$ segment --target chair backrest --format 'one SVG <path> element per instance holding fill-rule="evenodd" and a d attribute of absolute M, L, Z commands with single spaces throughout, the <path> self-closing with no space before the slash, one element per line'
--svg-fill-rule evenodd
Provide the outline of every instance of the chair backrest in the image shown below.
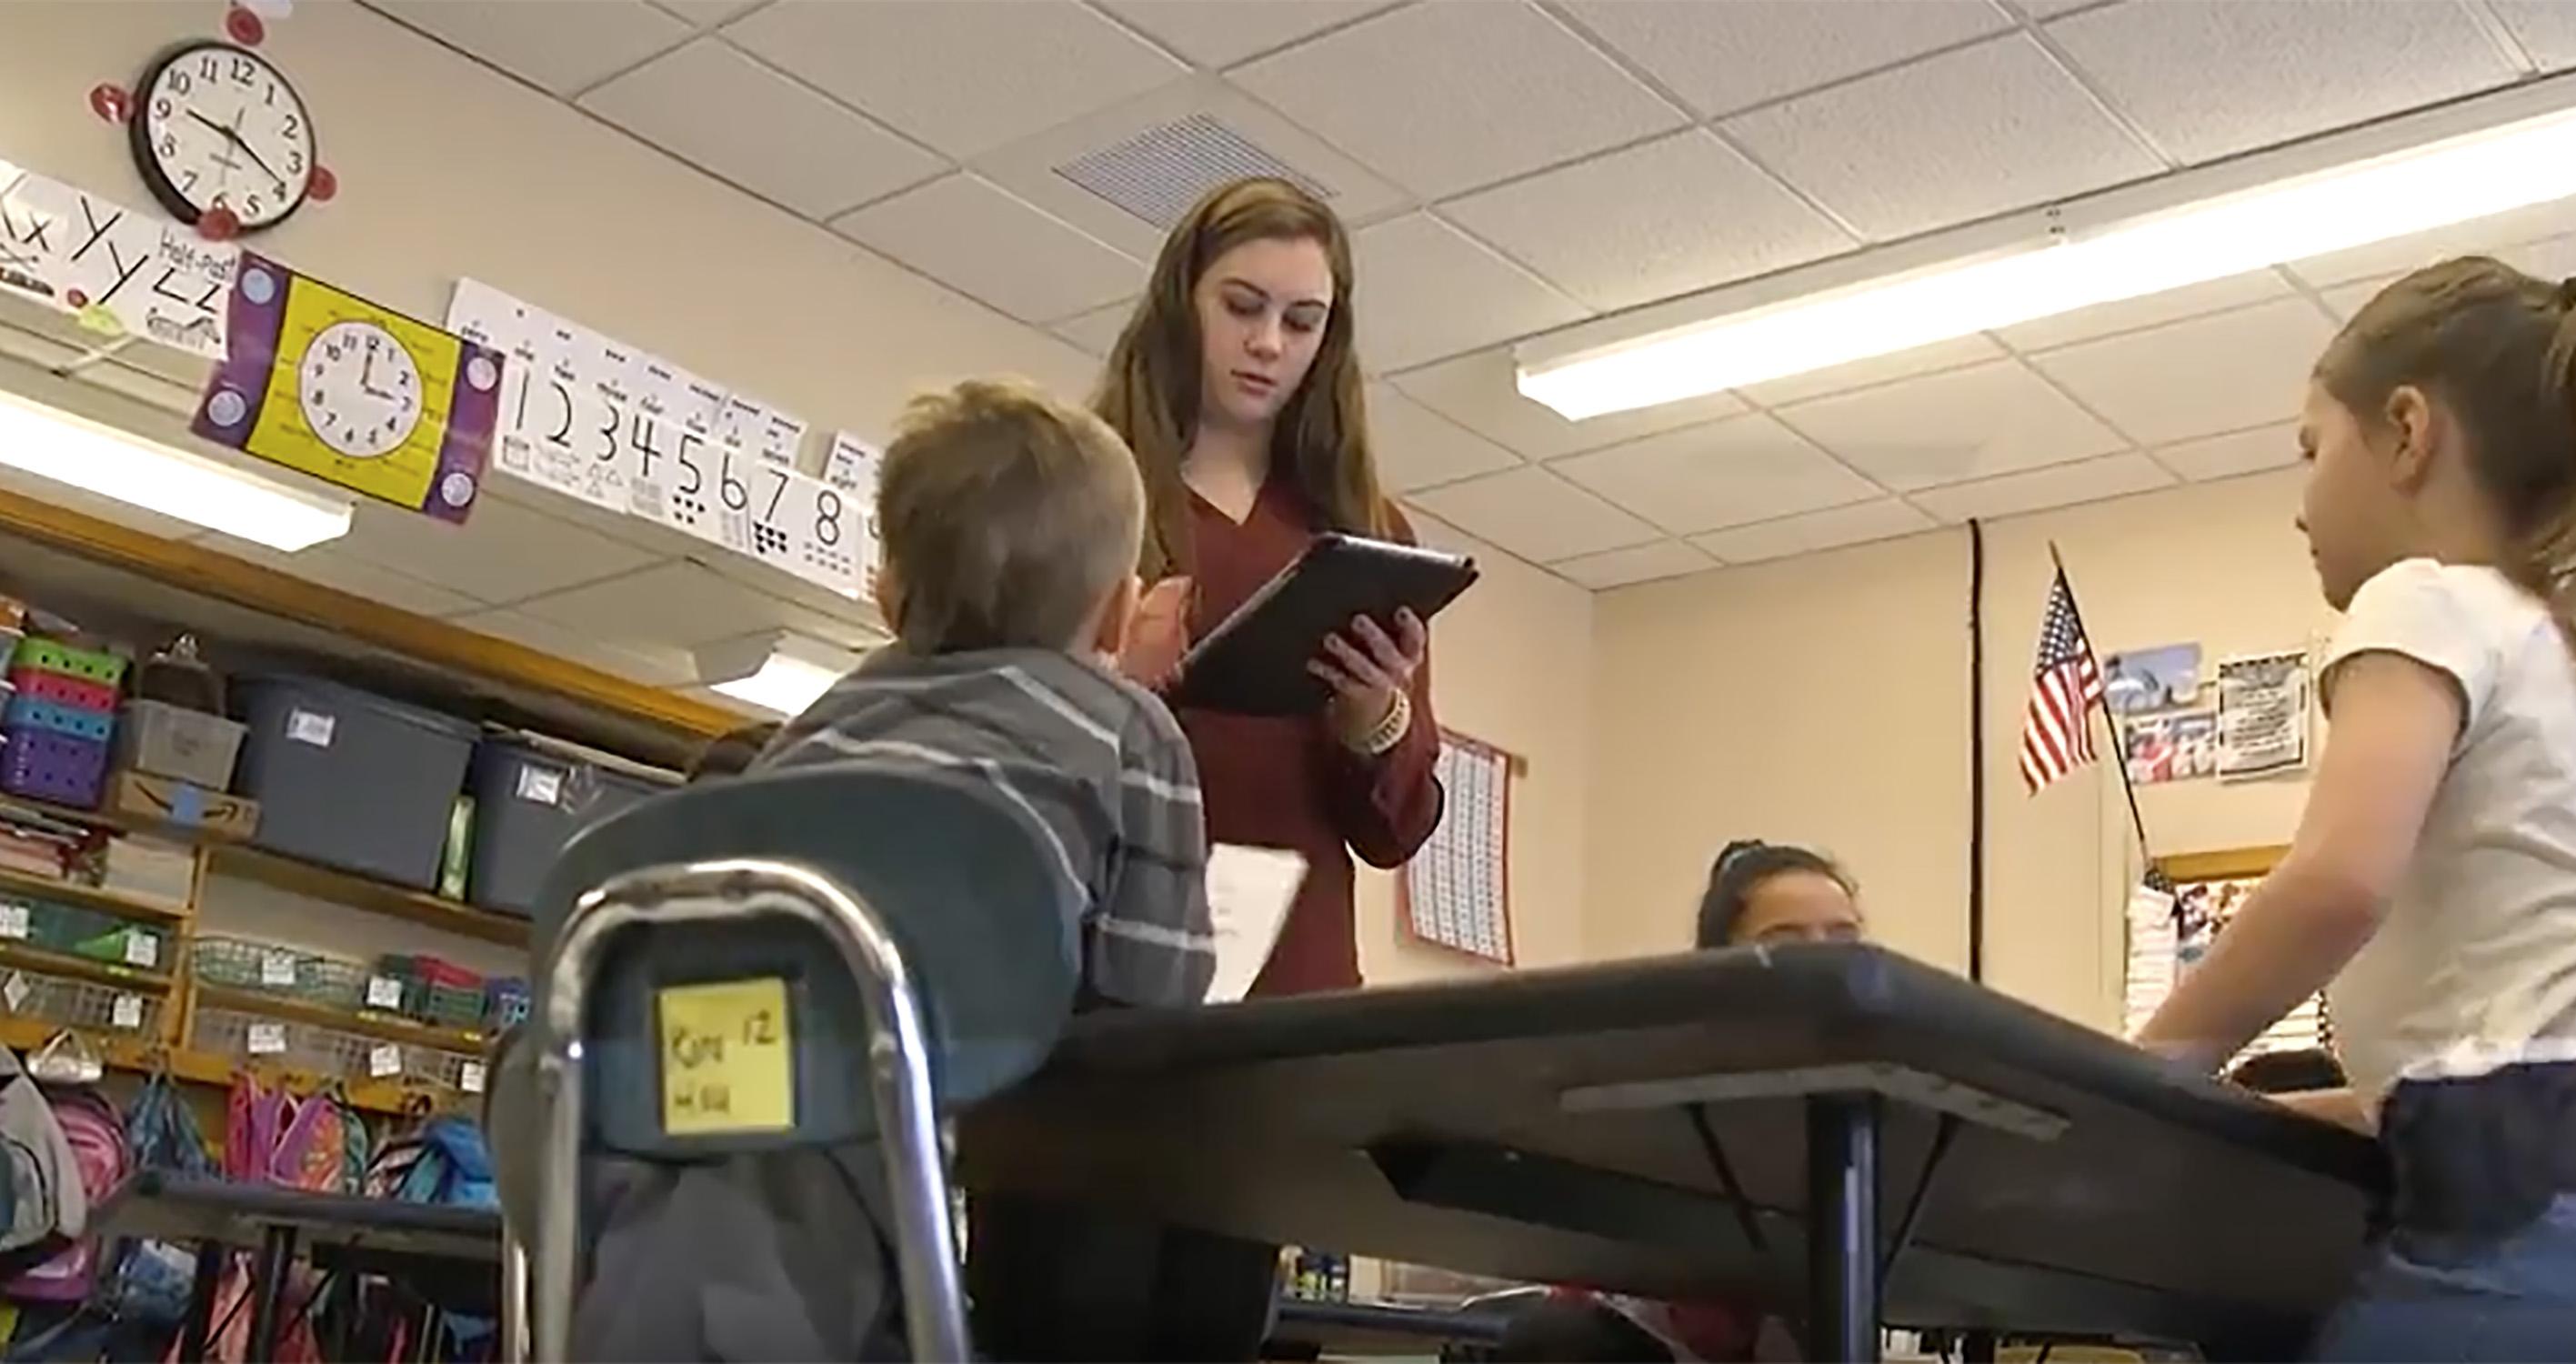
<path fill-rule="evenodd" d="M 534 939 L 539 972 L 577 899 L 616 875 L 653 867 L 733 857 L 796 862 L 836 883 L 872 907 L 907 958 L 933 1049 L 931 1065 L 943 1105 L 969 1104 L 1030 1073 L 1050 1051 L 1073 1005 L 1083 906 L 1049 866 L 1045 829 L 973 774 L 822 767 L 758 774 L 656 796 L 572 839 L 547 877 L 536 907 Z M 766 915 L 732 921 L 644 926 L 625 932 L 603 955 L 584 1037 L 593 1143 L 647 1158 L 836 1142 L 874 1135 L 866 1081 L 867 1036 L 859 994 L 832 942 L 804 923 Z M 664 1133 L 656 1007 L 660 991 L 673 986 L 747 979 L 780 979 L 790 1002 L 796 1119 L 792 1130 L 711 1144 Z M 540 979 L 534 1004 L 541 1017 L 551 988 Z"/>

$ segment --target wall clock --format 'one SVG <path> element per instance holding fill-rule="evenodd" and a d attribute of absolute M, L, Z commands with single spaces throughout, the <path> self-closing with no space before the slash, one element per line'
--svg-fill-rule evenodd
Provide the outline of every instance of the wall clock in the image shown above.
<path fill-rule="evenodd" d="M 260 53 L 226 43 L 207 41 L 183 45 L 155 60 L 138 83 L 134 113 L 128 121 L 131 151 L 144 182 L 159 203 L 180 221 L 195 224 L 217 208 L 230 212 L 242 232 L 256 232 L 284 222 L 308 199 L 317 163 L 316 131 L 300 96 L 279 69 Z"/>
<path fill-rule="evenodd" d="M 228 352 L 199 402 L 192 430 L 209 440 L 443 520 L 465 521 L 481 488 L 499 409 L 502 354 L 287 269 L 273 260 L 244 251 L 228 311 Z"/>

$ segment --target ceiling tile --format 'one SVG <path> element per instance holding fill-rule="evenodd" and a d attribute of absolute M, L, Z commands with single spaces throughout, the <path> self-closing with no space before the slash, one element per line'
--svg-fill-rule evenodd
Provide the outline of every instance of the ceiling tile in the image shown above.
<path fill-rule="evenodd" d="M 1419 405 L 1385 384 L 1370 384 L 1367 395 L 1370 439 L 1382 481 L 1391 491 L 1406 492 L 1511 468 L 1522 461 L 1509 451 Z"/>
<path fill-rule="evenodd" d="M 1181 77 L 1187 69 L 1095 10 L 1060 0 L 865 0 L 780 0 L 728 26 L 726 37 L 939 152 L 962 160 Z"/>
<path fill-rule="evenodd" d="M 2279 270 L 2265 269 L 2085 308 L 2000 329 L 1995 335 L 2018 352 L 2029 353 L 2220 312 L 2289 294 L 2293 287 Z"/>
<path fill-rule="evenodd" d="M 2120 0 L 2005 0 L 2034 19 L 2044 20 L 2080 10 L 2110 3 L 2118 3 Z"/>
<path fill-rule="evenodd" d="M 221 552 L 397 610 L 437 617 L 483 609 L 485 604 L 461 593 L 353 556 L 336 543 L 289 554 L 257 545 L 210 535 L 203 543 Z"/>
<path fill-rule="evenodd" d="M 2005 360 L 1831 397 L 1776 411 L 1779 418 L 1867 477 L 1897 493 L 2109 454 L 2127 443 L 2020 362 Z"/>
<path fill-rule="evenodd" d="M 360 501 L 352 533 L 333 549 L 487 603 L 502 604 L 634 571 L 654 561 L 651 553 L 498 497 L 478 498 L 471 520 L 461 527 L 374 502 Z"/>
<path fill-rule="evenodd" d="M 2160 445 L 2295 417 L 2300 406 L 2307 376 L 2335 328 L 2319 307 L 2304 297 L 2292 297 L 2231 312 L 2047 352 L 2031 361 L 2081 402 L 2141 444 Z"/>
<path fill-rule="evenodd" d="M 1706 115 L 1720 115 L 1882 68 L 2010 26 L 2008 15 L 1986 0 L 1743 0 L 1715 4 L 1700 0 L 1572 0 L 1568 8 L 1578 21 Z"/>
<path fill-rule="evenodd" d="M 2154 174 L 2162 165 L 2117 126 L 2034 40 L 2014 34 L 1727 120 L 1724 129 L 1764 164 L 1874 240 L 1885 240 L 2074 195 Z"/>
<path fill-rule="evenodd" d="M 1395 0 L 1226 0 L 1221 4 L 1204 0 L 1102 0 L 1107 9 L 1202 68 L 1218 69 L 1276 49 L 1389 6 Z"/>
<path fill-rule="evenodd" d="M 1576 558 L 1549 565 L 1554 572 L 1584 587 L 1601 590 L 1684 575 L 1716 568 L 1717 561 L 1683 541 L 1663 540 L 1639 546 Z"/>
<path fill-rule="evenodd" d="M 1532 562 L 1547 563 L 1655 540 L 1655 528 L 1543 469 L 1531 467 L 1505 472 L 1415 494 L 1408 499 L 1467 533 Z"/>
<path fill-rule="evenodd" d="M 2094 85 L 2166 153 L 2190 165 L 2355 124 L 2510 82 L 2519 74 L 2463 7 L 2448 0 L 2299 0 L 2295 3 L 2243 3 L 2239 0 L 2165 0 L 2161 3 L 2116 5 L 2051 22 L 2046 30 Z"/>
<path fill-rule="evenodd" d="M 1136 292 L 1145 280 L 1146 267 L 1029 206 L 974 174 L 952 175 L 833 220 L 832 229 L 1023 321 L 1044 323 L 1094 309 Z"/>
<path fill-rule="evenodd" d="M 2390 277 L 2464 253 L 2510 255 L 2512 251 L 2530 243 L 2576 231 L 2576 199 L 2551 202 L 2433 230 L 2293 262 L 2287 268 L 2302 280 L 2323 287 L 2370 277 Z"/>
<path fill-rule="evenodd" d="M 581 4 L 529 3 L 524 0 L 369 0 L 371 7 L 429 35 L 556 94 L 568 96 L 640 62 L 687 38 L 690 25 L 640 0 L 594 0 Z"/>
<path fill-rule="evenodd" d="M 1930 490 L 1912 496 L 1912 502 L 1946 522 L 1957 523 L 1973 518 L 1994 518 L 2112 498 L 2174 484 L 2174 476 L 2143 454 L 2125 453 L 2087 462 L 2030 471 L 1984 482 Z"/>
<path fill-rule="evenodd" d="M 1550 467 L 1672 533 L 1685 534 L 1741 525 L 1869 499 L 1881 491 L 1770 416 L 1750 414 L 1711 424 L 1667 433 L 1562 460 Z"/>
<path fill-rule="evenodd" d="M 1439 219 L 1416 213 L 1359 230 L 1354 239 L 1356 276 L 1366 286 L 1356 305 L 1361 359 L 1374 373 L 1404 369 L 1574 322 L 1588 315 L 1578 304 Z"/>
<path fill-rule="evenodd" d="M 2220 479 L 2295 464 L 2301 459 L 2295 421 L 2161 447 L 2151 452 L 2157 461 L 2188 480 Z"/>
<path fill-rule="evenodd" d="M 1240 176 L 1267 171 L 1314 186 L 1346 224 L 1362 226 L 1413 206 L 1411 195 L 1215 75 L 1198 74 L 1055 126 L 975 158 L 970 168 L 1043 211 L 1142 261 L 1154 259 L 1169 228 L 1201 194 Z M 1096 158 L 1116 163 L 1115 172 L 1094 165 L 1092 183 L 1105 173 L 1137 206 L 1115 202 L 1078 177 L 1084 163 Z"/>
<path fill-rule="evenodd" d="M 1727 564 L 1745 564 L 1902 536 L 1934 528 L 1937 523 L 1905 502 L 1889 499 L 1841 507 L 1695 537 L 1693 543 Z"/>
<path fill-rule="evenodd" d="M 1765 407 L 1778 407 L 1836 393 L 1847 392 L 1908 377 L 1962 367 L 2005 357 L 2009 353 L 1986 334 L 1979 333 L 1755 384 L 1744 390 L 1744 396 Z"/>
<path fill-rule="evenodd" d="M 516 613 L 552 623 L 581 637 L 624 649 L 687 648 L 772 628 L 789 628 L 832 642 L 846 632 L 844 624 L 734 581 L 699 564 L 673 561 L 634 573 L 513 604 Z"/>
<path fill-rule="evenodd" d="M 2488 0 L 2489 5 L 2545 71 L 2576 67 L 2576 8 L 2561 0 Z"/>
<path fill-rule="evenodd" d="M 652 0 L 655 6 L 703 29 L 718 26 L 757 4 L 761 0 Z"/>
<path fill-rule="evenodd" d="M 1054 333 L 1092 355 L 1105 358 L 1114 346 L 1135 308 L 1137 299 L 1129 298 L 1061 321 L 1050 328 Z"/>
<path fill-rule="evenodd" d="M 928 179 L 947 164 L 831 100 L 754 61 L 720 39 L 703 38 L 593 90 L 578 104 L 698 167 L 811 218 L 823 218 Z"/>
<path fill-rule="evenodd" d="M 690 652 L 675 647 L 644 644 L 616 646 L 569 631 L 559 623 L 508 610 L 491 610 L 456 616 L 451 621 L 458 627 L 505 640 L 651 686 L 671 686 L 695 680 L 695 662 Z"/>
<path fill-rule="evenodd" d="M 1508 349 L 1475 353 L 1394 376 L 1394 386 L 1436 412 L 1531 459 L 1550 459 L 1741 413 L 1746 405 L 1730 392 L 1574 422 L 1521 395 L 1515 386 L 1516 368 Z"/>
<path fill-rule="evenodd" d="M 1687 118 L 1555 20 L 1520 0 L 1428 0 L 1249 64 L 1232 78 L 1250 93 L 1425 198 L 1440 198 L 1677 127 Z"/>
<path fill-rule="evenodd" d="M 1844 251 L 1856 245 L 1853 239 L 1704 129 L 1692 130 L 1475 194 L 1442 207 L 1442 214 L 1530 267 L 1594 308 L 1611 310 L 1677 296 Z M 1712 213 L 1723 220 L 1723 230 L 1712 231 Z"/>

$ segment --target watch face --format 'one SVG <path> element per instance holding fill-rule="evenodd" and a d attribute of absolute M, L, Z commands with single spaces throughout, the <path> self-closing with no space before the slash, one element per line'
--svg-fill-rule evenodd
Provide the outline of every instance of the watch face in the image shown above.
<path fill-rule="evenodd" d="M 281 222 L 302 203 L 311 184 L 316 152 L 314 131 L 299 96 L 282 74 L 257 53 L 218 44 L 193 47 L 173 55 L 151 73 L 134 126 L 138 160 L 157 197 L 180 218 L 192 222 L 218 206 L 232 211 L 245 231 Z"/>
<path fill-rule="evenodd" d="M 313 433 L 339 454 L 353 458 L 378 458 L 401 446 L 422 418 L 423 400 L 419 370 L 412 356 L 390 333 L 370 322 L 351 321 L 332 324 L 316 335 L 299 364 L 299 398 L 304 416 Z"/>

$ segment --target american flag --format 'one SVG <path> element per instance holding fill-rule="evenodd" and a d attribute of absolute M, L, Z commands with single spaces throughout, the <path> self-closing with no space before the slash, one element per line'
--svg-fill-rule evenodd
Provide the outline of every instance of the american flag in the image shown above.
<path fill-rule="evenodd" d="M 2053 581 L 2041 632 L 2032 690 L 2022 738 L 2020 764 L 2028 791 L 2034 795 L 2078 766 L 2095 760 L 2089 717 L 2091 709 L 2104 701 L 2103 679 L 2077 613 L 2069 584 L 2061 567 Z"/>

